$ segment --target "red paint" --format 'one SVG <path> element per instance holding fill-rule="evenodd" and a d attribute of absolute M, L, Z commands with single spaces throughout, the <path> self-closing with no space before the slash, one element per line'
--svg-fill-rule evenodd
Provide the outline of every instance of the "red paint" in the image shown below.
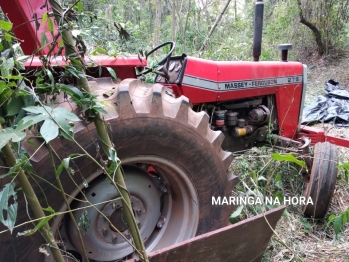
<path fill-rule="evenodd" d="M 290 138 L 294 137 L 296 133 L 299 121 L 299 115 L 302 92 L 302 84 L 292 84 L 245 89 L 227 90 L 222 82 L 239 81 L 262 79 L 270 79 L 278 77 L 295 76 L 303 74 L 303 64 L 296 62 L 237 62 L 218 62 L 190 57 L 188 57 L 187 66 L 184 74 L 216 83 L 217 90 L 208 90 L 197 87 L 188 86 L 184 84 L 180 86 L 172 85 L 175 94 L 187 96 L 193 104 L 198 104 L 208 102 L 226 101 L 266 95 L 275 95 L 280 131 L 280 135 Z"/>
<path fill-rule="evenodd" d="M 307 126 L 301 126 L 301 132 L 297 134 L 297 138 L 303 137 L 303 136 L 307 137 L 311 139 L 311 144 L 313 145 L 317 143 L 318 142 L 323 142 L 327 141 L 333 144 L 335 144 L 339 146 L 348 147 L 349 149 L 349 140 L 341 138 L 330 136 L 325 134 L 325 132 L 321 130 Z"/>
<path fill-rule="evenodd" d="M 102 77 L 108 77 L 111 75 L 105 67 L 110 67 L 114 69 L 118 78 L 122 80 L 126 78 L 136 78 L 136 74 L 135 67 L 144 67 L 147 63 L 145 59 L 140 60 L 137 55 L 125 57 L 111 57 L 103 55 L 97 56 L 92 56 L 92 61 L 88 58 L 84 60 L 88 68 L 90 68 L 88 75 L 95 77 L 99 77 L 99 71 L 98 66 L 102 66 Z M 40 68 L 42 64 L 38 56 L 33 58 L 24 63 L 25 67 L 29 69 L 33 69 Z M 67 64 L 65 60 L 60 56 L 51 60 L 51 66 L 56 67 L 63 67 Z"/>
<path fill-rule="evenodd" d="M 26 55 L 30 55 L 40 48 L 40 39 L 42 34 L 45 33 L 50 43 L 52 39 L 51 33 L 48 32 L 48 27 L 47 22 L 45 26 L 41 25 L 37 31 L 34 20 L 34 14 L 36 14 L 39 23 L 41 24 L 41 20 L 42 16 L 48 9 L 47 7 L 41 8 L 44 4 L 46 0 L 0 0 L 0 5 L 4 13 L 8 16 L 10 20 L 13 24 L 13 30 L 17 38 L 22 42 L 21 46 L 23 51 Z M 46 47 L 44 50 L 39 52 L 38 54 L 42 54 L 48 51 L 50 47 Z M 54 34 L 58 34 L 56 28 L 54 30 Z"/>

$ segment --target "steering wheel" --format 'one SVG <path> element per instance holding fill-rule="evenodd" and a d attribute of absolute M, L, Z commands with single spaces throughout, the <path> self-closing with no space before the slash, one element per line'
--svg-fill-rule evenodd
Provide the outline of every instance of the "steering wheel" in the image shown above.
<path fill-rule="evenodd" d="M 171 55 L 175 48 L 175 42 L 170 41 L 161 44 L 156 47 L 149 52 L 147 53 L 146 58 L 147 59 L 149 55 L 153 54 L 154 52 L 163 47 L 167 45 L 170 45 L 170 50 L 162 60 L 158 62 L 157 66 L 161 65 L 165 62 L 170 60 L 168 59 L 172 56 Z M 153 71 L 153 68 L 146 66 L 145 65 L 145 69 L 141 72 L 135 75 L 138 77 L 149 73 Z M 168 74 L 166 68 L 163 68 L 160 70 L 165 71 L 160 73 Z M 167 68 L 168 66 L 168 62 L 166 66 Z M 159 73 L 158 71 L 157 73 Z"/>

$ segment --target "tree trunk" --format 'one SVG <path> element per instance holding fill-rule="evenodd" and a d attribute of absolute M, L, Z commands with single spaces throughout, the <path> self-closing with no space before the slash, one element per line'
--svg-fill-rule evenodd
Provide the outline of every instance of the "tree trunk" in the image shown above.
<path fill-rule="evenodd" d="M 186 50 L 186 34 L 188 23 L 189 17 L 191 6 L 191 0 L 189 0 L 188 3 L 188 11 L 186 17 L 185 23 L 183 31 L 183 51 L 185 54 Z"/>
<path fill-rule="evenodd" d="M 161 25 L 162 6 L 162 0 L 157 0 L 156 3 L 156 9 L 155 26 L 155 31 L 154 42 L 154 46 L 158 46 L 160 41 Z"/>
<path fill-rule="evenodd" d="M 314 24 L 309 21 L 304 17 L 301 4 L 301 0 L 297 0 L 299 10 L 300 22 L 301 23 L 308 27 L 312 32 L 314 36 L 315 40 L 318 50 L 318 54 L 321 56 L 325 54 L 326 49 L 322 39 L 322 35 L 320 31 Z"/>
<path fill-rule="evenodd" d="M 239 20 L 237 18 L 237 0 L 235 0 L 234 3 L 234 15 L 235 21 Z"/>
<path fill-rule="evenodd" d="M 222 17 L 229 5 L 231 1 L 232 0 L 228 0 L 225 5 L 221 12 L 217 17 L 211 29 L 207 35 L 200 49 L 199 50 L 200 55 L 205 49 L 208 41 L 215 29 L 220 21 Z"/>
<path fill-rule="evenodd" d="M 172 16 L 171 14 L 172 18 L 172 41 L 175 41 L 176 39 L 176 7 L 175 2 L 177 2 L 173 0 L 172 3 L 171 10 L 172 8 L 171 12 L 172 10 Z"/>
<path fill-rule="evenodd" d="M 153 7 L 152 0 L 148 0 L 149 17 L 149 22 L 148 31 L 149 29 L 148 33 L 150 37 L 148 38 L 150 42 L 152 38 L 153 40 L 153 32 L 152 28 L 153 16 L 153 10 L 152 12 Z"/>

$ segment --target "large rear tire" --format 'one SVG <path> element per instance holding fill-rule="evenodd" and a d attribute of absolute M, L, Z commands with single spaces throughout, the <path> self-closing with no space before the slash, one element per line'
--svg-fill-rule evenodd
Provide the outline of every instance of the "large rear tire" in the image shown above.
<path fill-rule="evenodd" d="M 155 250 L 222 227 L 229 223 L 228 217 L 232 207 L 212 205 L 212 197 L 230 196 L 236 181 L 227 171 L 232 160 L 232 154 L 222 150 L 221 147 L 224 137 L 220 131 L 212 131 L 209 127 L 207 114 L 203 112 L 195 113 L 191 108 L 187 98 L 181 97 L 176 99 L 168 95 L 164 87 L 160 85 L 146 85 L 139 80 L 127 79 L 117 85 L 108 78 L 97 80 L 93 85 L 98 94 L 115 87 L 115 93 L 106 100 L 110 107 L 105 120 L 119 158 L 124 166 L 126 183 L 131 187 L 130 193 L 140 209 L 146 213 L 142 221 L 145 225 L 140 233 L 147 231 L 146 242 L 147 251 Z M 73 160 L 70 166 L 76 171 L 72 177 L 64 171 L 60 178 L 73 207 L 79 207 L 79 201 L 72 198 L 81 198 L 81 190 L 92 199 L 98 194 L 103 201 L 113 199 L 118 196 L 106 185 L 101 172 L 93 161 L 84 156 Z M 26 261 L 29 257 L 31 261 L 43 261 L 45 256 L 39 253 L 37 248 L 45 242 L 38 233 L 33 237 L 23 237 L 15 238 L 16 233 L 33 227 L 29 225 L 18 229 L 11 236 L 8 232 L 0 238 L 0 261 Z M 67 210 L 59 192 L 48 183 L 56 184 L 52 167 L 45 147 L 33 158 L 33 165 L 38 175 L 36 179 L 39 183 L 32 183 L 44 207 L 50 206 L 56 211 Z M 94 261 L 114 261 L 121 257 L 114 252 L 107 256 L 97 255 L 112 251 L 116 244 L 104 239 L 101 232 L 106 236 L 105 229 L 100 226 L 102 220 L 96 215 L 91 215 L 90 230 L 95 231 L 89 239 L 87 230 L 87 252 Z M 68 215 L 61 215 L 51 223 L 55 237 L 63 247 L 75 254 L 82 252 L 76 242 Z M 89 153 L 95 156 L 100 142 L 93 124 L 86 126 L 80 124 L 76 126 L 75 138 Z M 57 156 L 62 159 L 73 153 L 82 153 L 78 146 L 65 140 L 56 139 L 53 144 Z M 27 219 L 23 197 L 19 204 L 19 223 Z M 156 178 L 161 180 L 161 187 L 144 171 L 148 166 L 155 170 Z M 110 214 L 111 207 L 106 204 L 97 206 L 102 211 Z M 147 199 L 148 193 L 140 194 L 155 186 L 159 189 L 151 192 L 152 196 Z M 161 225 L 151 222 L 160 214 Z M 84 189 L 87 180 L 90 188 Z M 154 204 L 153 211 L 147 206 Z M 121 246 L 121 252 L 127 252 Z M 94 242 L 96 238 L 103 239 Z M 148 214 L 152 219 L 147 220 Z M 95 249 L 97 245 L 103 247 Z M 75 215 L 78 220 L 80 215 Z"/>

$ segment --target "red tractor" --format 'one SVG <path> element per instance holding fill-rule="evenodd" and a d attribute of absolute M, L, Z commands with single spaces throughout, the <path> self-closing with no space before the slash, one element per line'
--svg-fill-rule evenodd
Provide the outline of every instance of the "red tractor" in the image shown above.
<path fill-rule="evenodd" d="M 282 58 L 280 62 L 259 62 L 261 45 L 263 2 L 257 0 L 255 21 L 254 62 L 218 62 L 186 56 L 171 56 L 176 46 L 173 42 L 167 42 L 153 49 L 148 55 L 168 44 L 171 50 L 160 62 L 156 70 L 146 67 L 146 61 L 135 56 L 126 58 L 95 57 L 93 64 L 114 69 L 120 81 L 113 81 L 104 70 L 101 77 L 97 77 L 91 67 L 87 73 L 95 77 L 90 83 L 96 94 L 108 104 L 108 115 L 104 116 L 110 130 L 110 134 L 124 169 L 127 187 L 130 193 L 134 211 L 147 251 L 159 250 L 209 232 L 217 232 L 228 224 L 228 217 L 232 210 L 228 206 L 212 205 L 211 197 L 230 196 L 238 178 L 228 172 L 233 152 L 247 149 L 257 145 L 268 144 L 302 154 L 310 172 L 303 171 L 305 186 L 304 196 L 312 198 L 314 205 L 303 206 L 304 215 L 319 218 L 325 215 L 329 206 L 336 179 L 337 148 L 334 144 L 349 146 L 348 141 L 327 136 L 323 133 L 300 125 L 307 82 L 307 67 L 300 63 L 287 61 L 287 55 L 290 45 L 281 45 Z M 90 186 L 84 190 L 84 194 L 91 203 L 107 203 L 96 205 L 127 238 L 131 236 L 124 223 L 121 202 L 113 201 L 118 195 L 114 188 L 104 178 L 91 160 L 81 157 L 73 161 L 78 170 L 72 178 L 66 173 L 61 174 L 65 191 L 70 197 L 71 207 L 80 210 L 73 213 L 78 221 L 85 205 L 77 187 L 83 188 L 86 180 Z M 90 261 L 118 261 L 131 255 L 133 250 L 118 233 L 114 231 L 97 211 L 90 207 L 87 214 L 90 225 L 83 237 Z M 14 24 L 14 32 L 18 38 L 24 40 L 22 47 L 26 54 L 32 54 L 45 27 L 36 31 L 34 22 L 28 23 L 34 15 L 40 18 L 45 11 L 44 0 L 33 1 L 23 0 L 1 1 L 1 7 Z M 46 146 L 37 149 L 25 142 L 24 149 L 32 155 L 32 165 L 42 180 L 34 186 L 39 197 L 56 211 L 66 211 L 65 205 L 58 192 L 47 183 L 56 184 Z M 51 257 L 45 257 L 37 251 L 43 241 L 40 236 L 18 237 L 7 233 L 1 236 L 0 257 L 2 261 L 52 261 Z M 50 223 L 54 234 L 62 248 L 74 257 L 66 260 L 82 259 L 78 236 L 68 215 L 63 214 Z M 98 138 L 94 124 L 82 122 L 75 126 L 75 139 L 91 154 L 95 154 Z M 76 145 L 62 139 L 55 139 L 53 145 L 57 156 L 62 159 L 70 152 L 81 152 Z M 34 72 L 43 64 L 38 56 L 25 63 L 27 72 Z M 80 108 L 71 105 L 67 99 L 57 96 L 56 104 L 78 113 Z M 155 84 L 149 85 L 136 78 L 155 70 Z M 249 252 L 240 247 L 246 254 L 245 260 L 261 259 L 260 249 Z M 19 212 L 19 223 L 27 217 L 24 199 L 21 199 Z M 58 70 L 66 65 L 62 58 L 56 57 L 50 64 Z M 167 259 L 161 261 L 202 261 L 199 254 L 192 259 L 184 252 L 187 258 L 176 260 Z M 211 261 L 232 261 L 230 256 Z M 309 145 L 314 145 L 314 156 L 310 156 Z M 136 74 L 136 68 L 143 68 L 142 72 Z M 28 225 L 19 231 L 32 227 Z M 202 241 L 196 237 L 195 243 Z"/>

